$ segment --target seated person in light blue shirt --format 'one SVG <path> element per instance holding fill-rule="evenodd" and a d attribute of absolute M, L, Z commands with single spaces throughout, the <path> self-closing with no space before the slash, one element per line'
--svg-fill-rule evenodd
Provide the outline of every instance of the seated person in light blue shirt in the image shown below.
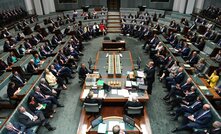
<path fill-rule="evenodd" d="M 40 59 L 38 54 L 35 54 L 33 59 L 34 61 L 34 65 L 36 66 L 40 66 L 42 63 Z"/>

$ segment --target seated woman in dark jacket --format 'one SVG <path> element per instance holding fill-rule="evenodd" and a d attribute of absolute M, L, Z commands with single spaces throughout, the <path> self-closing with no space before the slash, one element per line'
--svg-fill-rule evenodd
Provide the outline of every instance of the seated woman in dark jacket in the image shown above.
<path fill-rule="evenodd" d="M 42 111 L 45 117 L 47 118 L 51 118 L 53 117 L 53 113 L 56 111 L 53 109 L 53 106 L 49 104 L 42 104 L 37 102 L 33 96 L 29 96 L 28 101 L 28 105 L 29 109 L 33 112 Z"/>

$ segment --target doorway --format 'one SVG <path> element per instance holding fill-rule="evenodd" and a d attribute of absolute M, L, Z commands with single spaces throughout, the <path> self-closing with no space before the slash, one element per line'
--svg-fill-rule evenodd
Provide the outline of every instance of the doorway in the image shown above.
<path fill-rule="evenodd" d="M 120 0 L 107 0 L 107 6 L 109 11 L 119 11 L 120 7 Z"/>

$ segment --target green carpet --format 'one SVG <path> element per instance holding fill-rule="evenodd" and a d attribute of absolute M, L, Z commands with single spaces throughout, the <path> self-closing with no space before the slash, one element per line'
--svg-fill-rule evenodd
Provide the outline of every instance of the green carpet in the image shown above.
<path fill-rule="evenodd" d="M 57 112 L 54 116 L 54 118 L 50 120 L 51 124 L 57 128 L 54 132 L 49 132 L 43 127 L 39 128 L 38 134 L 75 134 L 77 130 L 80 117 L 80 113 L 82 105 L 79 99 L 80 93 L 81 93 L 81 89 L 78 82 L 78 75 L 76 78 L 72 80 L 72 84 L 68 85 L 68 90 L 62 92 L 59 101 L 66 106 L 63 108 L 57 108 Z M 161 99 L 166 94 L 163 91 L 162 84 L 156 79 L 153 88 L 153 92 L 147 105 L 147 109 L 148 115 L 150 119 L 150 123 L 153 134 L 170 134 L 172 129 L 181 123 L 170 121 L 170 117 L 166 111 L 167 107 Z M 127 41 L 126 49 L 131 51 L 134 62 L 139 55 L 142 60 L 142 69 L 144 66 L 149 60 L 149 56 L 143 52 L 142 48 L 143 42 L 138 41 L 131 37 L 120 36 Z M 104 37 L 99 37 L 85 43 L 84 55 L 79 63 L 87 63 L 90 56 L 94 60 L 97 52 L 101 49 L 101 43 Z M 120 34 L 108 34 L 109 37 L 113 39 Z M 184 134 L 188 132 L 181 132 L 178 134 Z"/>

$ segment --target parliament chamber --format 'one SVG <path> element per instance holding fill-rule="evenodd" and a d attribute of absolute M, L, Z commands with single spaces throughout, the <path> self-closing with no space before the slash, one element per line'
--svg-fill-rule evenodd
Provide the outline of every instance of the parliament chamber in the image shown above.
<path fill-rule="evenodd" d="M 221 2 L 217 0 L 208 1 L 204 0 L 100 0 L 94 1 L 90 0 L 1 0 L 0 5 L 0 134 L 105 134 L 169 134 L 173 133 L 182 134 L 221 134 L 221 129 L 221 37 Z"/>

